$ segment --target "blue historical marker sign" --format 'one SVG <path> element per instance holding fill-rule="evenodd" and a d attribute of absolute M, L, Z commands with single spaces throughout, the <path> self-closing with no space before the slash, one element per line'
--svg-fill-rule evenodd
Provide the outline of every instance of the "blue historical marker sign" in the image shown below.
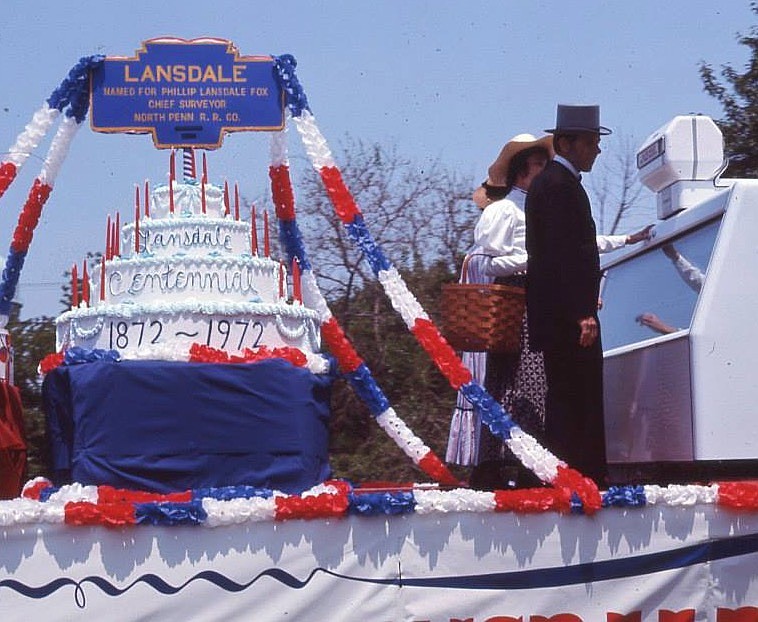
<path fill-rule="evenodd" d="M 225 132 L 280 130 L 284 124 L 284 96 L 275 77 L 273 58 L 266 56 L 240 56 L 231 42 L 219 39 L 163 39 L 147 40 L 134 58 L 110 57 L 91 75 L 91 128 L 100 132 L 150 133 L 157 148 L 190 147 L 213 149 L 220 147 Z"/>

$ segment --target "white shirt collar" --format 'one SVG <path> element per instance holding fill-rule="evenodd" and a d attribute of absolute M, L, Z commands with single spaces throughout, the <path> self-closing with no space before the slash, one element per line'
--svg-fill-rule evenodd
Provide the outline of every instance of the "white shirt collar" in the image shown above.
<path fill-rule="evenodd" d="M 553 160 L 559 163 L 565 167 L 574 174 L 577 179 L 581 179 L 581 176 L 579 172 L 572 163 L 562 156 L 557 154 L 553 157 Z"/>

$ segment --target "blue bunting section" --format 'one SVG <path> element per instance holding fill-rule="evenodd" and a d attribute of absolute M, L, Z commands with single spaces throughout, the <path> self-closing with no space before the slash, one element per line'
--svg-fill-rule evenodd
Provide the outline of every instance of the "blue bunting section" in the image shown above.
<path fill-rule="evenodd" d="M 433 486 L 407 486 L 372 488 L 355 487 L 343 480 L 327 481 L 297 495 L 288 495 L 274 490 L 245 486 L 210 488 L 166 494 L 121 490 L 106 486 L 85 486 L 73 484 L 57 488 L 44 478 L 36 478 L 25 485 L 22 498 L 0 502 L 0 526 L 27 525 L 44 522 L 115 527 L 130 525 L 176 526 L 187 525 L 210 527 L 251 522 L 344 517 L 349 516 L 391 516 L 416 513 L 424 514 L 462 512 L 504 512 L 531 513 L 552 511 L 567 514 L 581 513 L 581 506 L 568 489 L 541 488 L 487 492 L 461 488 L 445 491 Z M 615 508 L 640 507 L 648 505 L 691 506 L 698 504 L 714 504 L 735 510 L 758 511 L 758 481 L 745 481 L 698 485 L 641 486 L 635 485 L 613 487 L 602 494 L 602 508 L 607 511 Z"/>

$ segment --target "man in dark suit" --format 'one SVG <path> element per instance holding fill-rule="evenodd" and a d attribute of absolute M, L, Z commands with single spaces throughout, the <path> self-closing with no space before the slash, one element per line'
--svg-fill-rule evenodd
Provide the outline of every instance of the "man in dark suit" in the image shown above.
<path fill-rule="evenodd" d="M 599 152 L 600 136 L 612 133 L 607 128 L 599 126 L 599 106 L 558 105 L 556 127 L 552 129 L 555 157 L 532 183 L 526 202 L 526 246 L 528 254 L 527 289 L 527 313 L 531 347 L 544 353 L 547 384 L 545 438 L 547 447 L 571 467 L 602 484 L 606 474 L 602 373 L 603 356 L 597 312 L 600 277 L 596 232 L 588 197 L 580 182 L 582 171 L 590 171 Z"/>

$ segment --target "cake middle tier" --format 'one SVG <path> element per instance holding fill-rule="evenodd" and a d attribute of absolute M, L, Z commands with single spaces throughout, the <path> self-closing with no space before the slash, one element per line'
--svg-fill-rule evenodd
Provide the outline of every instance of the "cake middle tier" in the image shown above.
<path fill-rule="evenodd" d="M 93 300 L 111 304 L 130 302 L 145 303 L 193 298 L 206 301 L 276 303 L 284 299 L 286 290 L 286 272 L 284 266 L 268 258 L 248 256 L 233 257 L 225 256 L 193 256 L 115 258 L 105 262 L 105 275 L 101 265 L 93 267 L 92 278 Z"/>

